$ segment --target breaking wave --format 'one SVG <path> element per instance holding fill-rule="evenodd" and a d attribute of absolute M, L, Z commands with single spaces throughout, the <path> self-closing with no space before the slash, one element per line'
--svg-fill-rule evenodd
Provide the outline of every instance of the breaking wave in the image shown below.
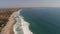
<path fill-rule="evenodd" d="M 17 21 L 13 28 L 15 34 L 34 34 L 30 31 L 29 26 L 30 24 L 24 20 L 24 18 L 20 15 L 21 9 L 20 10 L 16 12 L 16 14 L 15 18 Z"/>

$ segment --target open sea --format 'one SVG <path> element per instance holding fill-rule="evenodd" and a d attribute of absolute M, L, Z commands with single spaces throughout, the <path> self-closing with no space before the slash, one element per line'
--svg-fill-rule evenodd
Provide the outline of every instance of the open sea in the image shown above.
<path fill-rule="evenodd" d="M 32 32 L 34 33 L 32 34 L 60 34 L 60 8 L 48 7 L 43 7 L 39 8 L 26 8 L 22 9 L 21 14 L 24 18 L 24 20 L 28 22 L 30 24 L 29 28 L 31 31 Z"/>

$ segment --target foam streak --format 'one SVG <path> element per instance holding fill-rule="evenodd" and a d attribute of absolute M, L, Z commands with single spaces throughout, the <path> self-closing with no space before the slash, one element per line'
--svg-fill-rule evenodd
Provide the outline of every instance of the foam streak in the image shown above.
<path fill-rule="evenodd" d="M 17 14 L 15 17 L 15 18 L 17 21 L 13 28 L 13 29 L 15 33 L 16 34 L 33 34 L 29 29 L 29 23 L 25 21 L 21 15 L 18 15 L 19 12 L 20 14 L 21 10 L 19 10 Z M 18 18 L 18 16 L 19 16 L 19 17 Z"/>

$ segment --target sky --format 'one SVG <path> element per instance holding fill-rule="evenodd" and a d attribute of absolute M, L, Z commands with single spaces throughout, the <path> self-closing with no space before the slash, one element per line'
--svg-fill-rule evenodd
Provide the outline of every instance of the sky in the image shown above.
<path fill-rule="evenodd" d="M 8 8 L 21 7 L 60 7 L 60 0 L 0 0 L 0 8 Z"/>

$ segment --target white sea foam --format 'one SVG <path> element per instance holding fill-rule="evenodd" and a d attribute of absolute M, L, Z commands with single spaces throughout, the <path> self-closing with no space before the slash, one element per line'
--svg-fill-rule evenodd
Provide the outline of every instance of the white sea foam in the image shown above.
<path fill-rule="evenodd" d="M 17 19 L 17 21 L 13 28 L 13 29 L 15 33 L 16 34 L 34 34 L 30 31 L 29 26 L 30 24 L 24 20 L 24 18 L 20 15 L 21 16 L 17 17 L 16 21 Z M 20 9 L 18 12 L 20 11 L 21 13 Z M 17 13 L 17 14 L 18 14 L 19 13 Z"/>
<path fill-rule="evenodd" d="M 22 16 L 21 17 L 21 21 L 22 27 L 24 34 L 34 34 L 30 31 L 29 26 L 30 24 L 24 20 Z"/>

